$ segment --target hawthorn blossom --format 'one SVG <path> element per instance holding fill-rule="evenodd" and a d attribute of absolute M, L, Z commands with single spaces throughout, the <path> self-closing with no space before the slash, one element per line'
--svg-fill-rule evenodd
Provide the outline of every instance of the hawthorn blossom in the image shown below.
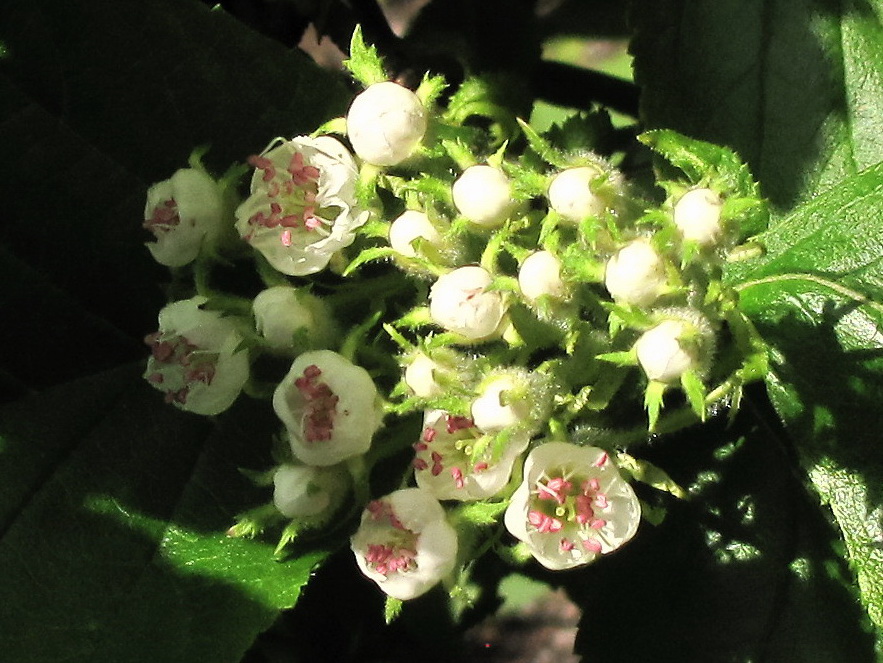
<path fill-rule="evenodd" d="M 519 270 L 518 277 L 519 286 L 523 295 L 528 302 L 533 302 L 542 296 L 561 298 L 566 294 L 566 287 L 561 278 L 561 265 L 559 261 L 552 253 L 542 250 L 529 255 L 523 262 Z"/>
<path fill-rule="evenodd" d="M 286 427 L 293 455 L 307 465 L 324 466 L 332 465 L 367 451 L 374 433 L 381 425 L 382 411 L 379 405 L 377 389 L 366 370 L 352 363 L 339 354 L 329 350 L 319 350 L 301 354 L 294 361 L 288 373 L 274 392 L 273 408 Z"/>
<path fill-rule="evenodd" d="M 486 290 L 493 280 L 491 275 L 480 266 L 465 266 L 457 269 L 440 277 L 430 289 L 430 315 L 435 323 L 472 341 L 480 341 L 488 339 L 498 332 L 505 313 L 506 307 L 499 292 Z"/>
<path fill-rule="evenodd" d="M 283 464 L 276 469 L 273 476 L 274 489 L 273 502 L 281 514 L 289 518 L 307 518 L 321 514 L 340 503 L 348 487 L 348 477 L 344 469 L 337 467 L 318 467 L 288 464 Z"/>
<path fill-rule="evenodd" d="M 388 595 L 401 600 L 408 600 L 424 594 L 454 570 L 458 546 L 456 531 L 447 523 L 442 505 L 427 491 L 421 488 L 410 488 L 397 491 L 369 503 L 362 514 L 360 526 L 351 539 L 351 545 L 358 567 Z"/>
<path fill-rule="evenodd" d="M 452 191 L 453 202 L 460 213 L 475 224 L 489 228 L 500 227 L 508 217 L 514 206 L 509 178 L 500 170 L 488 165 L 475 165 L 466 169 L 453 184 Z"/>
<path fill-rule="evenodd" d="M 425 213 L 413 210 L 407 210 L 392 222 L 389 229 L 389 243 L 394 250 L 405 257 L 416 257 L 417 253 L 412 243 L 419 238 L 432 245 L 439 245 L 442 241 L 442 237 L 429 220 Z"/>
<path fill-rule="evenodd" d="M 417 485 L 428 490 L 437 498 L 466 501 L 485 499 L 496 494 L 508 483 L 515 460 L 526 449 L 530 436 L 527 432 L 517 432 L 510 436 L 502 449 L 494 449 L 494 442 L 475 426 L 474 422 L 468 417 L 456 416 L 442 410 L 433 409 L 425 411 L 423 428 L 419 440 L 413 445 L 416 453 L 413 463 Z M 479 446 L 485 450 L 477 453 Z"/>
<path fill-rule="evenodd" d="M 677 381 L 685 372 L 694 368 L 699 364 L 695 348 L 681 341 L 688 331 L 688 325 L 682 320 L 666 319 L 641 335 L 635 345 L 638 362 L 650 380 L 668 383 Z"/>
<path fill-rule="evenodd" d="M 483 389 L 479 397 L 474 400 L 471 406 L 471 414 L 476 426 L 485 433 L 495 433 L 509 427 L 526 424 L 530 418 L 531 404 L 528 400 L 531 393 L 527 378 L 505 374 L 491 380 Z"/>
<path fill-rule="evenodd" d="M 722 231 L 721 222 L 721 214 L 723 202 L 719 194 L 709 188 L 696 188 L 685 193 L 676 203 L 673 210 L 673 219 L 684 239 L 694 241 L 701 245 L 714 244 L 720 237 Z"/>
<path fill-rule="evenodd" d="M 369 213 L 358 211 L 356 203 L 356 186 L 358 175 L 352 156 L 338 140 L 328 136 L 316 137 L 300 136 L 269 148 L 262 155 L 249 157 L 249 163 L 256 168 L 251 183 L 251 196 L 236 209 L 236 227 L 241 237 L 261 253 L 274 268 L 287 275 L 302 276 L 318 272 L 326 267 L 334 253 L 348 246 L 354 241 L 356 229 L 365 223 Z"/>
<path fill-rule="evenodd" d="M 226 214 L 223 191 L 220 185 L 207 174 L 197 169 L 188 168 L 177 170 L 170 179 L 156 183 L 148 189 L 143 226 L 154 235 L 156 241 L 145 244 L 156 261 L 168 267 L 180 267 L 195 260 L 204 244 L 215 239 L 222 229 Z"/>
<path fill-rule="evenodd" d="M 629 243 L 608 260 L 605 272 L 605 286 L 616 302 L 641 306 L 647 306 L 655 302 L 666 289 L 666 275 L 663 260 L 646 239 L 640 238 Z"/>
<path fill-rule="evenodd" d="M 567 220 L 577 222 L 581 221 L 585 218 L 602 214 L 608 208 L 608 199 L 593 190 L 593 182 L 604 174 L 598 166 L 584 166 L 564 170 L 556 175 L 551 182 L 548 192 L 548 197 L 551 208 Z"/>
<path fill-rule="evenodd" d="M 406 384 L 418 397 L 427 398 L 442 395 L 443 389 L 434 378 L 434 372 L 439 369 L 438 364 L 422 352 L 413 356 L 405 368 L 404 373 L 404 380 Z"/>
<path fill-rule="evenodd" d="M 280 352 L 290 352 L 294 350 L 298 334 L 302 334 L 305 342 L 313 347 L 321 347 L 331 345 L 337 337 L 337 330 L 327 305 L 323 300 L 303 290 L 287 286 L 275 286 L 259 292 L 253 302 L 252 307 L 257 331 L 267 342 L 271 349 Z"/>
<path fill-rule="evenodd" d="M 165 394 L 166 401 L 181 409 L 204 415 L 215 415 L 229 408 L 238 396 L 249 375 L 249 353 L 240 347 L 243 340 L 233 319 L 213 311 L 203 310 L 199 307 L 208 300 L 204 297 L 196 297 L 167 305 L 159 313 L 159 330 L 144 338 L 151 351 L 144 377 L 151 385 Z"/>
<path fill-rule="evenodd" d="M 622 478 L 613 462 L 602 449 L 561 442 L 547 442 L 537 447 L 528 455 L 524 468 L 524 481 L 514 494 L 504 516 L 504 524 L 511 534 L 525 543 L 534 557 L 545 567 L 552 570 L 568 569 L 593 562 L 601 555 L 612 553 L 632 538 L 637 531 L 641 513 L 640 504 L 631 486 Z"/>
<path fill-rule="evenodd" d="M 427 128 L 426 110 L 414 92 L 391 81 L 371 85 L 354 99 L 347 114 L 347 135 L 356 154 L 366 162 L 381 166 L 394 166 L 409 157 L 422 140 Z"/>

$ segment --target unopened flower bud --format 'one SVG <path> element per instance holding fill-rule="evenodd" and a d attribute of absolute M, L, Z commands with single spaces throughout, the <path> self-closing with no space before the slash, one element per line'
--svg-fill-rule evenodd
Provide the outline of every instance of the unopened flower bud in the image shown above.
<path fill-rule="evenodd" d="M 485 433 L 492 433 L 500 431 L 508 427 L 526 423 L 530 415 L 531 403 L 529 402 L 530 392 L 527 383 L 521 383 L 512 375 L 502 375 L 485 386 L 480 395 L 472 404 L 471 409 L 472 418 L 478 428 Z"/>
<path fill-rule="evenodd" d="M 560 298 L 566 294 L 566 288 L 561 278 L 561 265 L 557 258 L 551 253 L 547 251 L 537 251 L 526 258 L 519 269 L 518 282 L 522 293 L 527 301 L 532 302 L 543 295 Z"/>
<path fill-rule="evenodd" d="M 210 242 L 221 232 L 225 215 L 224 195 L 220 185 L 204 172 L 196 169 L 180 169 L 169 179 L 155 184 L 148 189 L 144 218 L 144 227 L 154 235 L 157 240 L 146 245 L 158 263 L 171 267 L 180 267 L 195 260 L 205 242 Z"/>
<path fill-rule="evenodd" d="M 360 526 L 351 539 L 351 547 L 359 569 L 388 595 L 401 600 L 408 600 L 424 594 L 454 570 L 458 546 L 456 531 L 446 522 L 444 509 L 429 491 L 419 488 L 410 488 L 397 491 L 369 503 L 362 515 Z"/>
<path fill-rule="evenodd" d="M 323 300 L 305 291 L 286 286 L 275 286 L 264 290 L 256 296 L 252 305 L 257 332 L 264 337 L 272 349 L 281 352 L 305 349 L 295 347 L 296 336 L 302 333 L 308 346 L 316 348 L 326 347 L 333 344 L 337 336 L 334 323 L 327 305 Z"/>
<path fill-rule="evenodd" d="M 498 169 L 487 165 L 476 165 L 467 168 L 453 184 L 452 191 L 454 204 L 460 213 L 475 224 L 489 228 L 495 228 L 503 224 L 513 209 L 513 204 L 510 181 L 506 175 Z"/>
<path fill-rule="evenodd" d="M 440 395 L 444 392 L 441 387 L 436 381 L 434 375 L 434 371 L 438 369 L 438 364 L 423 353 L 418 353 L 413 357 L 404 370 L 404 381 L 411 389 L 416 396 L 423 398 L 429 398 Z"/>
<path fill-rule="evenodd" d="M 273 475 L 274 489 L 273 502 L 281 514 L 289 518 L 308 518 L 322 513 L 339 504 L 348 486 L 348 478 L 345 471 L 340 467 L 319 467 L 285 464 L 279 467 Z"/>
<path fill-rule="evenodd" d="M 637 239 L 618 251 L 607 263 L 605 274 L 605 286 L 616 302 L 641 306 L 647 306 L 655 302 L 665 289 L 666 277 L 663 261 L 646 239 Z"/>
<path fill-rule="evenodd" d="M 389 229 L 389 238 L 390 246 L 400 254 L 406 257 L 415 257 L 417 254 L 412 243 L 418 238 L 422 238 L 431 245 L 439 245 L 442 240 L 441 236 L 429 220 L 428 216 L 423 212 L 408 210 L 394 220 Z"/>
<path fill-rule="evenodd" d="M 702 245 L 714 244 L 719 238 L 722 230 L 721 225 L 721 212 L 723 203 L 720 196 L 715 191 L 705 188 L 697 188 L 689 191 L 682 196 L 674 206 L 673 218 L 684 239 L 694 241 Z"/>
<path fill-rule="evenodd" d="M 596 166 L 583 166 L 562 171 L 553 178 L 548 191 L 548 196 L 551 208 L 567 220 L 578 222 L 585 218 L 602 214 L 609 205 L 609 201 L 602 195 L 592 190 L 592 182 L 602 175 L 602 171 Z"/>
<path fill-rule="evenodd" d="M 681 341 L 691 327 L 682 320 L 667 319 L 643 333 L 634 346 L 639 363 L 650 380 L 666 383 L 678 381 L 683 373 L 696 367 L 699 359 L 696 355 L 696 347 Z"/>
<path fill-rule="evenodd" d="M 490 274 L 484 269 L 478 266 L 465 266 L 457 269 L 439 278 L 430 290 L 430 315 L 435 323 L 472 341 L 479 341 L 488 339 L 498 331 L 506 310 L 502 297 L 499 292 L 486 290 L 493 280 Z"/>
<path fill-rule="evenodd" d="M 347 116 L 347 134 L 356 154 L 366 162 L 380 166 L 393 166 L 408 158 L 423 138 L 427 127 L 426 111 L 419 99 L 412 91 L 393 82 L 386 81 L 372 85 L 354 99 Z"/>
<path fill-rule="evenodd" d="M 535 558 L 548 569 L 561 570 L 591 563 L 600 556 L 611 553 L 629 541 L 636 533 L 641 517 L 640 503 L 631 487 L 621 476 L 606 452 L 598 448 L 561 442 L 547 442 L 536 447 L 528 456 L 524 465 L 524 481 L 514 494 L 504 516 L 505 526 L 512 535 L 525 543 Z"/>

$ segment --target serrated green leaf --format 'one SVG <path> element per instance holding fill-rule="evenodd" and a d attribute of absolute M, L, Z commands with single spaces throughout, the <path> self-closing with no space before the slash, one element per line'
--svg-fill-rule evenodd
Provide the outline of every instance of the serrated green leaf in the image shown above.
<path fill-rule="evenodd" d="M 382 61 L 375 47 L 365 43 L 362 33 L 361 26 L 357 25 L 353 33 L 350 44 L 350 57 L 344 61 L 344 65 L 350 72 L 354 78 L 366 87 L 371 85 L 390 80 L 384 69 Z"/>

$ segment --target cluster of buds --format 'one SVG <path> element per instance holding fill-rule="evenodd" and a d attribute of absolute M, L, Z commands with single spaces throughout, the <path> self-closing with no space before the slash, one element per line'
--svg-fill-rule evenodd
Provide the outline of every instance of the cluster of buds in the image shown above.
<path fill-rule="evenodd" d="M 148 247 L 158 260 L 178 269 L 192 264 L 196 296 L 162 309 L 159 330 L 146 339 L 152 350 L 145 378 L 178 407 L 200 414 L 220 414 L 244 391 L 269 400 L 280 431 L 275 465 L 259 481 L 273 488 L 272 502 L 243 516 L 233 533 L 254 534 L 287 518 L 280 547 L 303 529 L 352 520 L 351 547 L 358 567 L 393 599 L 409 600 L 441 584 L 461 583 L 473 556 L 489 548 L 476 533 L 491 520 L 511 534 L 510 544 L 553 571 L 589 564 L 617 550 L 636 536 L 643 508 L 617 461 L 621 439 L 600 433 L 582 445 L 577 430 L 635 426 L 615 418 L 634 409 L 608 407 L 614 400 L 643 403 L 649 414 L 648 435 L 666 407 L 679 407 L 702 420 L 712 403 L 737 399 L 742 383 L 750 379 L 751 330 L 733 312 L 733 294 L 721 283 L 721 264 L 744 237 L 743 220 L 763 208 L 752 186 L 708 163 L 706 175 L 661 183 L 669 198 L 654 204 L 590 144 L 576 150 L 521 124 L 521 141 L 500 141 L 501 126 L 476 138 L 476 126 L 463 124 L 455 92 L 447 110 L 436 103 L 445 81 L 428 75 L 415 92 L 384 78 L 380 61 L 355 35 L 350 69 L 366 86 L 345 115 L 311 135 L 277 140 L 247 160 L 253 170 L 239 205 L 230 205 L 229 182 L 220 185 L 202 171 L 183 171 L 149 190 L 145 225 L 158 239 Z M 231 263 L 253 265 L 265 285 L 259 292 L 218 293 L 206 273 Z M 401 473 L 401 489 L 381 496 L 370 480 L 377 464 Z M 715 369 L 715 349 L 729 341 L 731 358 L 725 374 Z M 234 250 L 216 240 L 234 230 L 240 241 Z M 485 118 L 495 122 L 505 110 L 497 107 Z M 670 158 L 659 139 L 653 147 Z M 483 541 L 501 540 L 499 530 Z M 514 154 L 509 145 L 528 145 Z"/>

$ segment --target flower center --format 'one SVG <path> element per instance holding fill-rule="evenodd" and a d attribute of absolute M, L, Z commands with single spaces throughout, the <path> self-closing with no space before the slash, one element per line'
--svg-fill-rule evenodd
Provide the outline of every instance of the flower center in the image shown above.
<path fill-rule="evenodd" d="M 181 220 L 179 215 L 177 203 L 173 198 L 171 198 L 155 206 L 152 211 L 150 218 L 144 221 L 143 226 L 157 237 L 164 233 L 168 232 L 180 224 Z"/>
<path fill-rule="evenodd" d="M 215 376 L 219 354 L 201 350 L 182 336 L 156 332 L 145 337 L 144 341 L 151 349 L 151 360 L 149 366 L 152 370 L 147 376 L 147 380 L 156 387 L 165 392 L 165 402 L 182 404 L 186 403 L 191 389 L 197 384 L 210 385 Z"/>
<path fill-rule="evenodd" d="M 482 461 L 473 463 L 474 443 L 480 435 L 471 418 L 447 414 L 432 426 L 425 427 L 419 441 L 413 445 L 417 454 L 412 463 L 414 468 L 421 471 L 430 470 L 432 476 L 438 476 L 447 469 L 456 488 L 461 489 L 465 487 L 466 478 L 463 471 L 474 473 L 485 471 L 489 468 L 489 463 Z"/>
<path fill-rule="evenodd" d="M 327 441 L 331 439 L 334 426 L 334 418 L 339 397 L 335 395 L 327 384 L 318 380 L 323 372 L 315 365 L 310 365 L 304 369 L 302 377 L 297 378 L 294 383 L 305 404 L 302 422 L 304 437 L 307 442 Z"/>
<path fill-rule="evenodd" d="M 267 157 L 255 155 L 249 157 L 248 162 L 257 169 L 263 171 L 262 180 L 268 183 L 267 194 L 271 200 L 268 214 L 263 210 L 256 213 L 249 220 L 249 225 L 272 229 L 281 229 L 280 242 L 287 247 L 293 244 L 292 230 L 309 231 L 320 230 L 327 235 L 323 225 L 331 225 L 326 219 L 335 217 L 339 211 L 333 207 L 322 208 L 317 206 L 318 184 L 320 172 L 315 166 L 305 164 L 302 153 L 294 153 L 284 174 L 280 173 L 273 162 Z"/>
<path fill-rule="evenodd" d="M 368 544 L 365 559 L 366 563 L 376 572 L 386 576 L 391 573 L 412 571 L 417 569 L 417 543 L 419 535 L 406 528 L 394 513 L 391 505 L 387 502 L 380 500 L 374 500 L 366 506 L 375 524 L 378 542 Z"/>

